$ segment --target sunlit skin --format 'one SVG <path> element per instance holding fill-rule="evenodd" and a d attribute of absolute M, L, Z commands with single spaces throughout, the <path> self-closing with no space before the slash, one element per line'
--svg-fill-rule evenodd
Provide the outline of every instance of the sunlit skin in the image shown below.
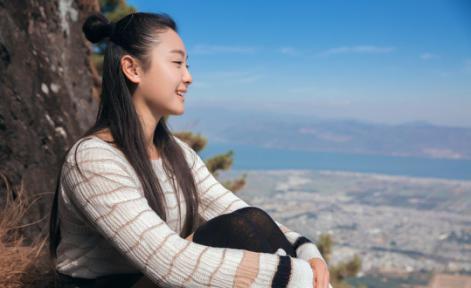
<path fill-rule="evenodd" d="M 314 279 L 315 279 L 313 287 L 317 288 L 321 287 L 322 288 L 326 288 L 330 287 L 328 286 L 330 281 L 329 277 L 329 273 L 327 265 L 321 259 L 313 258 L 308 261 L 312 268 L 314 273 Z"/>

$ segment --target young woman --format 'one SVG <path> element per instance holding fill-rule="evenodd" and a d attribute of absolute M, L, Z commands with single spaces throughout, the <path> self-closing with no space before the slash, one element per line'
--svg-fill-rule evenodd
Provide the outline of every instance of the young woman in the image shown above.
<path fill-rule="evenodd" d="M 90 15 L 82 27 L 87 39 L 94 43 L 107 41 L 103 65 L 102 90 L 96 122 L 67 152 L 59 175 L 51 214 L 50 231 L 50 251 L 53 258 L 57 287 L 136 287 L 144 283 L 154 287 L 330 287 L 327 265 L 315 244 L 305 237 L 274 220 L 262 209 L 251 206 L 228 190 L 214 178 L 199 155 L 187 144 L 172 134 L 167 127 L 165 115 L 181 115 L 184 111 L 184 96 L 192 80 L 187 64 L 188 56 L 174 21 L 168 14 L 134 13 L 124 17 L 115 23 L 111 23 L 101 14 Z"/>

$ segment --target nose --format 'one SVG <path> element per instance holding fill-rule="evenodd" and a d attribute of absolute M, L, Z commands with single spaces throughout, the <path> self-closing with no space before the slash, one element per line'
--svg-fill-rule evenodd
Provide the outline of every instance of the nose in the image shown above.
<path fill-rule="evenodd" d="M 183 76 L 183 82 L 187 84 L 187 86 L 191 84 L 192 82 L 192 77 L 188 69 L 189 68 L 186 68 Z"/>

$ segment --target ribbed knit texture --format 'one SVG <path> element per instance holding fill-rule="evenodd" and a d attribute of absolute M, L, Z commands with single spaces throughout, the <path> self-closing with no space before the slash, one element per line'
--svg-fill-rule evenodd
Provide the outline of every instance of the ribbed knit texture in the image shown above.
<path fill-rule="evenodd" d="M 151 161 L 164 192 L 167 205 L 167 220 L 163 221 L 150 207 L 144 196 L 139 178 L 121 151 L 95 136 L 90 136 L 77 147 L 78 140 L 70 150 L 63 165 L 59 199 L 59 213 L 62 238 L 57 250 L 57 260 L 56 267 L 59 272 L 76 277 L 90 278 L 117 273 L 142 272 L 153 281 L 165 287 L 313 287 L 313 271 L 306 260 L 313 258 L 324 260 L 315 244 L 305 237 L 276 221 L 288 240 L 296 247 L 297 257 L 283 256 L 287 254 L 258 253 L 247 250 L 228 248 L 210 247 L 187 240 L 179 236 L 183 224 L 178 219 L 185 219 L 185 203 L 180 191 L 174 191 L 168 177 L 163 169 L 161 159 Z M 185 157 L 191 167 L 202 203 L 198 212 L 206 220 L 250 205 L 238 197 L 215 179 L 199 155 L 185 142 L 173 136 L 185 153 Z M 77 162 L 84 176 L 79 173 L 73 157 L 77 149 Z M 177 204 L 177 193 L 181 200 L 180 210 Z"/>

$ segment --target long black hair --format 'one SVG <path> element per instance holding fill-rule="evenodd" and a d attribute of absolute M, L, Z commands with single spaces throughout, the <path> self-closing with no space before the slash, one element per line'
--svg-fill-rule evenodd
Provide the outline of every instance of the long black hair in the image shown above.
<path fill-rule="evenodd" d="M 144 72 L 150 67 L 149 50 L 154 45 L 158 45 L 158 33 L 171 29 L 178 33 L 176 22 L 167 14 L 137 12 L 128 15 L 113 23 L 109 22 L 105 16 L 99 13 L 90 15 L 83 24 L 83 31 L 87 39 L 94 44 L 106 39 L 103 65 L 102 86 L 98 111 L 95 123 L 82 136 L 78 145 L 89 136 L 99 131 L 106 129 L 111 133 L 113 139 L 110 143 L 121 150 L 139 177 L 143 188 L 144 194 L 153 210 L 165 221 L 166 217 L 166 210 L 163 192 L 148 155 L 144 140 L 144 133 L 132 100 L 133 92 L 136 88 L 135 84 L 128 80 L 122 71 L 120 61 L 123 55 L 130 55 L 140 60 L 143 65 Z M 173 186 L 176 190 L 175 179 L 183 193 L 187 211 L 183 227 L 180 236 L 185 238 L 193 232 L 199 224 L 198 209 L 199 201 L 194 178 L 183 151 L 174 138 L 166 123 L 166 117 L 162 117 L 155 128 L 153 141 L 158 150 L 166 173 L 171 176 Z M 49 249 L 52 257 L 56 257 L 56 250 L 61 238 L 60 231 L 60 220 L 58 216 L 58 199 L 61 177 L 60 169 L 51 211 L 49 233 Z M 179 210 L 181 209 L 179 197 L 177 197 Z M 63 162 L 70 148 L 64 153 Z"/>

